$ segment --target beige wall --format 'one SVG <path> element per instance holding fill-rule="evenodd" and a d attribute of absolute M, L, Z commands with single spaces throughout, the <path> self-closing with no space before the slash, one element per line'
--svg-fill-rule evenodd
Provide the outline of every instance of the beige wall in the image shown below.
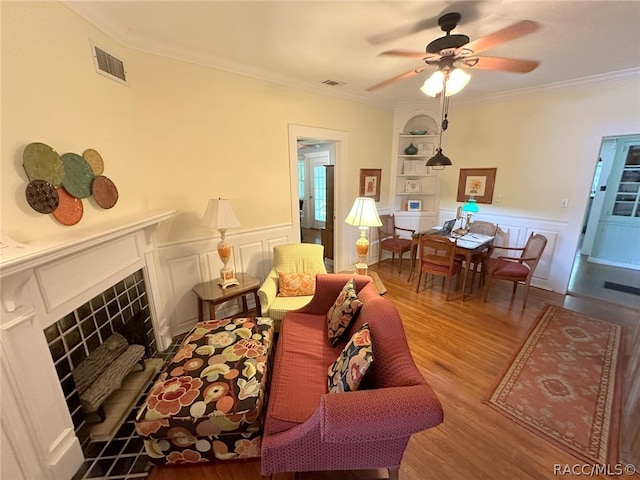
<path fill-rule="evenodd" d="M 502 194 L 502 202 L 489 205 L 480 205 L 481 211 L 495 215 L 512 215 L 566 221 L 572 218 L 582 221 L 603 136 L 627 135 L 640 132 L 640 81 L 636 77 L 596 84 L 566 87 L 515 97 L 456 105 L 455 97 L 451 100 L 450 125 L 447 135 L 445 152 L 452 159 L 453 168 L 445 170 L 440 207 L 455 208 L 459 168 L 498 167 L 494 197 Z M 561 200 L 569 199 L 569 208 L 561 208 Z"/>
<path fill-rule="evenodd" d="M 359 168 L 383 168 L 380 209 L 388 208 L 389 175 L 385 175 L 391 162 L 392 112 L 381 109 L 127 49 L 114 42 L 63 5 L 56 2 L 2 2 L 2 110 L 1 221 L 3 231 L 18 240 L 27 241 L 113 220 L 149 209 L 176 209 L 177 215 L 159 239 L 162 243 L 211 236 L 197 225 L 209 197 L 230 197 L 244 230 L 291 223 L 287 125 L 298 124 L 345 131 L 349 134 L 348 177 L 339 179 L 347 199 L 357 196 Z M 446 133 L 445 151 L 455 164 L 444 172 L 441 199 L 442 209 L 455 209 L 459 168 L 498 167 L 495 195 L 502 195 L 502 202 L 480 206 L 483 212 L 493 215 L 528 217 L 567 222 L 577 232 L 583 216 L 592 174 L 602 136 L 640 133 L 640 93 L 637 76 L 625 80 L 555 89 L 528 95 L 469 103 L 451 101 L 450 128 Z M 22 166 L 22 149 L 33 140 L 47 143 L 60 153 L 95 148 L 105 157 L 105 174 L 114 180 L 120 191 L 120 201 L 112 210 L 102 210 L 91 200 L 84 200 L 85 216 L 76 227 L 62 227 L 51 216 L 38 214 L 29 207 L 23 197 L 27 179 Z M 129 84 L 127 88 L 95 73 L 90 52 L 90 39 L 126 61 Z M 562 198 L 569 199 L 569 208 L 560 208 Z"/>
<path fill-rule="evenodd" d="M 243 231 L 291 222 L 288 135 L 289 123 L 346 131 L 349 135 L 348 176 L 339 180 L 345 188 L 345 199 L 357 196 L 360 168 L 388 168 L 393 111 L 334 98 L 123 48 L 58 2 L 34 3 L 2 2 L 2 217 L 2 230 L 15 239 L 24 242 L 110 221 L 147 210 L 177 209 L 176 217 L 161 233 L 160 242 L 171 242 L 212 235 L 197 225 L 209 198 L 218 196 L 231 198 Z M 61 227 L 51 215 L 41 215 L 30 209 L 23 195 L 28 181 L 21 163 L 24 146 L 33 141 L 45 142 L 59 152 L 81 152 L 93 147 L 104 156 L 106 174 L 116 183 L 121 198 L 112 210 L 101 210 L 91 199 L 84 199 L 84 218 L 76 227 Z M 90 39 L 125 61 L 129 84 L 128 88 L 95 73 L 91 56 Z M 382 176 L 383 204 L 387 204 L 389 176 Z"/>

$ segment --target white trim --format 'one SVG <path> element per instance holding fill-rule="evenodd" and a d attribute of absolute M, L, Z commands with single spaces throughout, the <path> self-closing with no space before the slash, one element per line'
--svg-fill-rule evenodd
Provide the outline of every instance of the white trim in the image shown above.
<path fill-rule="evenodd" d="M 297 165 L 298 159 L 297 138 L 316 139 L 331 142 L 335 144 L 334 153 L 334 207 L 335 211 L 334 232 L 334 271 L 342 271 L 348 267 L 342 257 L 342 252 L 347 251 L 351 235 L 343 235 L 343 220 L 348 212 L 348 201 L 344 198 L 342 185 L 348 180 L 348 168 L 349 162 L 348 151 L 348 133 L 343 131 L 301 125 L 289 124 L 289 150 L 290 172 L 291 214 L 294 230 L 299 231 L 300 227 L 298 195 Z M 357 240 L 354 236 L 352 245 Z"/>

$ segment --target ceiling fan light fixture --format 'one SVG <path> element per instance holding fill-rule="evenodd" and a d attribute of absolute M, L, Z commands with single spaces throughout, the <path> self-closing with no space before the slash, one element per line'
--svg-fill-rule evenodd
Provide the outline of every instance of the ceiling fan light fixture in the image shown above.
<path fill-rule="evenodd" d="M 426 95 L 433 97 L 435 97 L 442 91 L 444 78 L 444 74 L 440 69 L 431 75 L 424 83 L 420 90 Z"/>
<path fill-rule="evenodd" d="M 471 76 L 465 72 L 461 69 L 455 68 L 449 72 L 449 73 L 446 85 L 446 96 L 454 95 L 458 93 L 469 83 Z"/>
<path fill-rule="evenodd" d="M 438 70 L 428 78 L 420 89 L 424 94 L 433 97 L 435 97 L 444 90 L 446 96 L 454 95 L 460 92 L 470 81 L 471 76 L 459 68 L 452 68 L 446 75 L 442 70 Z M 445 84 L 445 78 L 446 80 L 446 89 L 444 88 Z"/>

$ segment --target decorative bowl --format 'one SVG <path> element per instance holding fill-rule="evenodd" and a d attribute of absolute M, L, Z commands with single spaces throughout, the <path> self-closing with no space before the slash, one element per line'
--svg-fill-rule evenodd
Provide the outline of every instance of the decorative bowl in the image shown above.
<path fill-rule="evenodd" d="M 413 130 L 409 132 L 411 133 L 409 134 L 414 135 L 423 135 L 427 133 L 427 130 Z"/>

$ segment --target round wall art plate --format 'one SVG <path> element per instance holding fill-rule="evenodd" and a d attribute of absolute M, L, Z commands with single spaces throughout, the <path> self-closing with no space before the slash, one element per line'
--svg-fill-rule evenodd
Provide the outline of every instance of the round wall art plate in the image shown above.
<path fill-rule="evenodd" d="M 70 226 L 77 224 L 82 219 L 83 213 L 83 205 L 81 200 L 71 195 L 63 188 L 59 187 L 57 190 L 59 198 L 59 205 L 53 212 L 54 218 L 63 225 Z"/>
<path fill-rule="evenodd" d="M 93 196 L 97 204 L 104 209 L 112 208 L 117 203 L 118 197 L 118 191 L 115 185 L 108 177 L 100 175 L 95 178 L 92 187 Z"/>
<path fill-rule="evenodd" d="M 26 146 L 23 153 L 23 166 L 27 175 L 30 180 L 44 180 L 57 187 L 61 185 L 64 175 L 64 168 L 62 160 L 57 153 L 49 146 L 43 143 L 35 142 Z"/>
<path fill-rule="evenodd" d="M 95 176 L 101 175 L 104 171 L 104 163 L 102 157 L 99 152 L 93 149 L 88 149 L 83 152 L 83 157 L 91 167 L 93 171 Z"/>
<path fill-rule="evenodd" d="M 43 214 L 48 214 L 53 212 L 59 205 L 59 195 L 55 187 L 50 183 L 44 180 L 35 179 L 28 183 L 25 193 L 26 199 L 30 206 L 36 211 Z"/>
<path fill-rule="evenodd" d="M 74 197 L 79 198 L 88 198 L 91 194 L 91 188 L 94 178 L 94 174 L 93 170 L 87 161 L 80 155 L 73 153 L 64 153 L 61 158 L 64 166 L 64 177 L 61 185 Z"/>

